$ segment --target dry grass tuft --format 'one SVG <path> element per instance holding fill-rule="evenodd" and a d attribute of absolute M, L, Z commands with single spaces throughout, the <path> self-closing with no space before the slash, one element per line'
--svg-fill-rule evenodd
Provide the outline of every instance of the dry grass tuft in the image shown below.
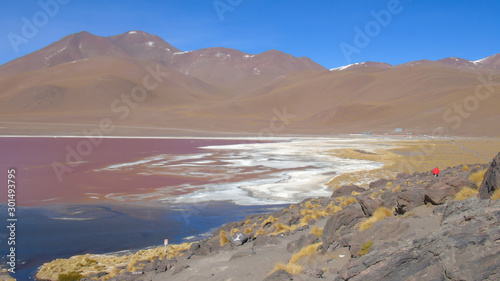
<path fill-rule="evenodd" d="M 271 223 L 271 224 L 277 221 L 278 221 L 278 219 L 273 217 L 272 214 L 269 218 L 264 221 L 261 225 L 261 227 L 264 227 L 266 224 Z"/>
<path fill-rule="evenodd" d="M 324 210 L 314 210 L 314 212 L 313 212 L 312 216 L 316 221 L 319 218 L 328 216 L 329 214 L 329 213 L 326 209 Z"/>
<path fill-rule="evenodd" d="M 321 242 L 313 244 L 304 247 L 298 252 L 292 256 L 289 262 L 289 264 L 294 264 L 302 258 L 312 256 L 316 251 L 318 247 L 319 246 L 323 243 Z"/>
<path fill-rule="evenodd" d="M 303 271 L 303 267 L 299 265 L 293 264 L 291 264 L 277 263 L 273 269 L 269 274 L 271 274 L 279 270 L 284 270 L 290 274 L 293 275 L 299 274 Z"/>
<path fill-rule="evenodd" d="M 462 187 L 460 191 L 456 194 L 455 195 L 455 200 L 460 201 L 461 201 L 476 195 L 478 194 L 478 190 L 467 187 Z"/>
<path fill-rule="evenodd" d="M 233 228 L 232 230 L 231 228 L 230 235 L 231 236 L 232 236 L 241 231 L 237 228 Z"/>
<path fill-rule="evenodd" d="M 469 175 L 469 180 L 473 181 L 479 188 L 484 178 L 485 172 L 486 174 L 487 169 L 482 169 L 484 170 L 481 170 L 474 172 Z"/>
<path fill-rule="evenodd" d="M 311 229 L 310 233 L 315 235 L 319 237 L 321 237 L 323 232 L 324 228 L 319 229 L 316 225 Z"/>
<path fill-rule="evenodd" d="M 347 199 L 340 204 L 340 207 L 344 207 L 352 204 L 358 201 L 353 197 L 351 197 Z"/>
<path fill-rule="evenodd" d="M 253 229 L 249 227 L 250 228 L 246 228 L 243 233 L 246 234 L 250 233 L 254 230 Z"/>
<path fill-rule="evenodd" d="M 398 184 L 392 191 L 393 193 L 398 192 L 401 188 L 400 184 L 399 186 Z"/>
<path fill-rule="evenodd" d="M 220 245 L 221 247 L 230 242 L 227 236 L 225 231 L 223 230 L 222 229 L 219 235 Z"/>
<path fill-rule="evenodd" d="M 265 235 L 266 233 L 267 232 L 263 229 L 261 229 L 257 231 L 255 235 L 255 237 L 259 236 L 260 235 Z"/>
<path fill-rule="evenodd" d="M 248 219 L 245 221 L 245 225 L 247 225 L 251 223 L 252 221 L 249 219 Z"/>
<path fill-rule="evenodd" d="M 491 198 L 491 200 L 499 200 L 500 198 L 500 189 L 496 189 L 492 195 Z"/>
<path fill-rule="evenodd" d="M 380 207 L 375 210 L 375 211 L 371 217 L 367 219 L 362 222 L 361 223 L 359 227 L 361 231 L 363 231 L 371 227 L 373 223 L 384 219 L 387 217 L 393 216 L 392 211 L 384 207 Z"/>
<path fill-rule="evenodd" d="M 331 202 L 326 208 L 326 210 L 329 210 L 329 213 L 332 214 L 336 213 L 337 212 L 342 210 L 342 208 L 341 207 L 334 204 L 334 202 Z"/>
<path fill-rule="evenodd" d="M 462 171 L 466 171 L 470 170 L 470 167 L 469 166 L 465 164 L 465 165 L 462 166 Z"/>
<path fill-rule="evenodd" d="M 373 200 L 377 198 L 378 194 L 377 192 L 372 192 L 372 194 L 370 196 L 371 199 Z"/>
<path fill-rule="evenodd" d="M 300 221 L 299 226 L 303 226 L 308 225 L 309 221 L 314 218 L 311 216 L 313 215 L 307 215 L 303 217 Z"/>
<path fill-rule="evenodd" d="M 335 198 L 336 202 L 340 203 L 346 200 L 347 198 L 344 196 L 340 196 Z"/>
<path fill-rule="evenodd" d="M 352 191 L 351 196 L 357 196 L 361 194 L 361 193 L 354 191 Z"/>
<path fill-rule="evenodd" d="M 313 201 L 314 200 L 309 200 L 311 201 L 307 201 L 305 204 L 305 207 L 309 209 L 314 209 L 319 206 L 318 204 L 314 204 Z"/>
<path fill-rule="evenodd" d="M 302 209 L 300 212 L 300 214 L 304 216 L 307 215 L 311 215 L 313 214 L 313 210 L 309 209 Z"/>

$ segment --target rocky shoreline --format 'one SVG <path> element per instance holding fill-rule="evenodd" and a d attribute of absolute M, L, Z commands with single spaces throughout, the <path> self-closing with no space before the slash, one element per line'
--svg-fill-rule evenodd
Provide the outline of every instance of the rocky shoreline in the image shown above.
<path fill-rule="evenodd" d="M 127 265 L 120 265 L 113 269 L 83 275 L 89 271 L 74 272 L 76 279 L 89 280 L 306 280 L 321 278 L 332 280 L 498 280 L 500 276 L 500 200 L 491 200 L 499 198 L 500 174 L 500 152 L 490 164 L 464 165 L 442 170 L 438 178 L 429 173 L 399 173 L 395 179 L 382 179 L 372 182 L 367 189 L 356 186 L 344 186 L 335 190 L 331 197 L 311 199 L 269 214 L 250 215 L 242 221 L 226 224 L 215 231 L 210 238 L 190 244 L 180 245 L 168 255 L 161 254 L 161 249 L 156 255 L 138 255 L 137 259 Z M 50 265 L 46 264 L 41 269 L 36 278 L 48 279 Z M 96 268 L 99 261 L 86 260 Z"/>

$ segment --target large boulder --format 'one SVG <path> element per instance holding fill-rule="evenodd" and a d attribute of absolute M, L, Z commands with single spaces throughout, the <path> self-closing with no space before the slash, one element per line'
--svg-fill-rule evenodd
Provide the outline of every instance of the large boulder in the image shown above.
<path fill-rule="evenodd" d="M 493 160 L 490 166 L 485 174 L 483 181 L 479 189 L 479 195 L 478 193 L 479 198 L 484 199 L 489 199 L 495 190 L 500 187 L 500 152 Z"/>
<path fill-rule="evenodd" d="M 365 215 L 361 208 L 359 204 L 352 204 L 347 207 L 329 218 L 324 228 L 323 233 L 321 237 L 321 241 L 323 242 L 323 254 L 331 245 L 335 243 L 331 248 L 333 249 L 340 245 L 339 241 L 339 237 L 342 237 L 343 232 L 349 233 L 352 229 Z"/>

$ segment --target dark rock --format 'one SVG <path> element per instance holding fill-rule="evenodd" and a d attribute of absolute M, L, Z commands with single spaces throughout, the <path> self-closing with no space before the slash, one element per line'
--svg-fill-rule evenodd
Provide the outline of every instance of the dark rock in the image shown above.
<path fill-rule="evenodd" d="M 229 239 L 233 245 L 237 246 L 241 246 L 242 245 L 248 241 L 248 236 L 242 233 L 235 233 L 234 235 L 229 237 Z"/>
<path fill-rule="evenodd" d="M 500 188 L 500 152 L 498 154 L 493 160 L 490 166 L 486 172 L 482 183 L 479 189 L 479 195 L 478 193 L 479 198 L 484 199 L 489 199 L 496 189 Z"/>
<path fill-rule="evenodd" d="M 300 218 L 300 215 L 294 215 L 289 219 L 288 224 L 289 226 L 297 224 L 300 220 L 301 216 Z"/>
<path fill-rule="evenodd" d="M 335 280 L 348 280 L 352 281 L 361 280 L 499 280 L 500 250 L 498 246 L 499 237 L 500 201 L 484 200 L 470 198 L 462 201 L 450 201 L 444 211 L 443 222 L 440 228 L 430 235 L 425 235 L 418 237 L 414 235 L 406 235 L 413 230 L 408 228 L 405 235 L 401 237 L 393 237 L 391 242 L 383 243 L 376 241 L 369 253 L 351 261 L 341 270 Z M 379 222 L 369 229 L 356 236 L 351 237 L 351 241 L 369 239 L 369 231 L 377 231 L 373 237 L 378 238 L 396 234 L 405 230 L 399 229 L 403 220 L 392 218 Z M 358 235 L 368 235 L 363 237 Z"/>
<path fill-rule="evenodd" d="M 189 249 L 190 252 L 195 253 L 199 250 L 201 246 L 200 247 L 200 243 L 195 243 L 191 244 L 191 245 Z"/>
<path fill-rule="evenodd" d="M 302 235 L 299 239 L 292 241 L 287 244 L 287 250 L 289 253 L 293 253 L 300 249 L 300 245 L 304 242 L 302 241 L 305 240 L 305 235 Z"/>
<path fill-rule="evenodd" d="M 307 269 L 303 271 L 303 275 L 304 274 L 310 277 L 315 278 L 322 278 L 324 273 L 323 269 L 315 268 L 313 269 Z"/>
<path fill-rule="evenodd" d="M 293 280 L 293 278 L 289 273 L 284 270 L 278 270 L 273 273 L 262 280 L 264 281 L 286 281 Z"/>
<path fill-rule="evenodd" d="M 374 211 L 378 208 L 382 206 L 382 201 L 378 199 L 373 199 L 369 197 L 365 196 L 366 197 L 358 197 L 357 200 L 360 205 L 362 209 L 362 210 L 366 216 L 372 216 Z"/>
<path fill-rule="evenodd" d="M 366 190 L 358 186 L 354 185 L 351 185 L 347 186 L 343 186 L 337 189 L 332 193 L 331 198 L 334 198 L 342 196 L 349 196 L 351 195 L 353 191 L 359 192 L 360 193 L 366 191 Z"/>
<path fill-rule="evenodd" d="M 352 204 L 347 207 L 329 218 L 324 228 L 321 240 L 325 245 L 333 244 L 332 243 L 339 238 L 338 237 L 339 231 L 343 229 L 350 230 L 353 226 L 357 224 L 361 218 L 365 217 L 365 216 L 359 204 Z"/>
<path fill-rule="evenodd" d="M 374 181 L 369 184 L 370 189 L 376 189 L 385 188 L 387 184 L 390 180 L 386 179 L 381 179 Z"/>

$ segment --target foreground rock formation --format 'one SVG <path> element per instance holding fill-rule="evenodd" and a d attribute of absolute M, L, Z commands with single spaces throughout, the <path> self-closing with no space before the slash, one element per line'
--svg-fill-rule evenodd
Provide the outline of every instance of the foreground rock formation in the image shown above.
<path fill-rule="evenodd" d="M 192 244 L 175 257 L 165 258 L 151 258 L 116 270 L 117 274 L 103 272 L 90 275 L 85 280 L 131 280 L 313 280 L 320 278 L 331 280 L 500 280 L 500 200 L 483 199 L 479 186 L 483 187 L 496 172 L 497 159 L 490 165 L 459 166 L 443 170 L 437 179 L 429 173 L 400 174 L 394 179 L 382 179 L 371 183 L 367 189 L 356 186 L 345 186 L 336 190 L 330 198 L 311 199 L 270 214 L 251 215 L 242 221 L 228 224 L 217 229 L 210 238 Z M 494 194 L 490 187 L 487 194 Z"/>

